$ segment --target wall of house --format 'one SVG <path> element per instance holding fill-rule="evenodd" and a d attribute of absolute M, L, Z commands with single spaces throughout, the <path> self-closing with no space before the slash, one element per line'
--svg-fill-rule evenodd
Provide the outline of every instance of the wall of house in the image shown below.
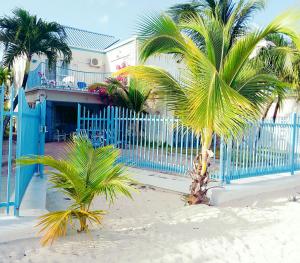
<path fill-rule="evenodd" d="M 72 60 L 69 66 L 70 69 L 75 70 L 87 72 L 91 72 L 104 73 L 105 71 L 105 54 L 100 52 L 93 51 L 89 51 L 76 49 L 72 49 Z M 99 66 L 95 67 L 90 65 L 90 60 L 93 58 L 97 58 L 99 62 Z"/>
<path fill-rule="evenodd" d="M 121 42 L 115 45 L 111 48 L 108 48 L 106 52 L 105 65 L 105 71 L 108 72 L 113 72 L 117 71 L 117 66 L 121 66 L 122 64 L 129 65 L 136 65 L 137 63 L 137 42 L 136 38 L 131 38 L 131 39 Z"/>

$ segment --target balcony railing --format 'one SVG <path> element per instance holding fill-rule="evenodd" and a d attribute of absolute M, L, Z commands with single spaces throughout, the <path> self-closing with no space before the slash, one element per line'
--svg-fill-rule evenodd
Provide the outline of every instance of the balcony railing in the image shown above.
<path fill-rule="evenodd" d="M 40 87 L 58 89 L 69 89 L 80 90 L 84 91 L 87 90 L 89 85 L 96 83 L 103 82 L 106 78 L 111 76 L 111 73 L 86 72 L 65 68 L 57 66 L 50 70 L 46 70 L 46 63 L 40 63 L 36 69 L 29 72 L 27 84 L 27 89 L 31 89 Z"/>

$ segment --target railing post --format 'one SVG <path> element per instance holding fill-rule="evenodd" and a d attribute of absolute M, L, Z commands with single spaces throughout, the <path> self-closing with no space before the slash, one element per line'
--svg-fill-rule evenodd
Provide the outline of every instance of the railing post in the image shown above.
<path fill-rule="evenodd" d="M 81 126 L 80 128 L 81 120 L 81 107 L 80 103 L 78 103 L 77 116 L 77 136 L 81 135 L 80 134 Z"/>
<path fill-rule="evenodd" d="M 291 175 L 294 175 L 295 169 L 295 149 L 296 143 L 297 125 L 297 114 L 295 113 L 293 113 L 292 118 L 292 130 L 291 147 Z"/>

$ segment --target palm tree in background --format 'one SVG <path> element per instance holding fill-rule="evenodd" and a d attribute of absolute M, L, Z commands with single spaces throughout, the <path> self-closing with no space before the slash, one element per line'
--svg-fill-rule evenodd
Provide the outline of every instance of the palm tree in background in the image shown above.
<path fill-rule="evenodd" d="M 6 89 L 10 86 L 12 81 L 13 75 L 12 71 L 10 70 L 6 67 L 1 67 L 0 65 L 0 86 L 4 85 Z"/>
<path fill-rule="evenodd" d="M 289 41 L 283 35 L 277 34 L 272 34 L 266 38 L 267 45 L 261 48 L 258 54 L 259 58 L 263 62 L 265 70 L 271 74 L 275 74 L 280 80 L 288 84 L 288 87 L 278 87 L 274 89 L 273 95 L 267 107 L 263 116 L 263 119 L 265 119 L 273 103 L 275 102 L 275 107 L 272 116 L 274 123 L 276 120 L 276 118 L 279 111 L 287 94 L 290 93 L 299 91 L 300 63 L 300 51 Z"/>
<path fill-rule="evenodd" d="M 137 80 L 133 79 L 128 80 L 124 78 L 115 78 L 111 77 L 106 79 L 106 81 L 101 83 L 96 83 L 89 86 L 89 90 L 93 91 L 97 90 L 100 94 L 102 88 L 105 88 L 104 95 L 110 98 L 112 103 L 117 106 L 124 107 L 137 113 L 147 113 L 148 103 L 151 99 L 152 101 L 155 97 L 155 90 L 151 89 L 146 85 L 141 85 Z"/>
<path fill-rule="evenodd" d="M 72 56 L 72 53 L 66 42 L 66 34 L 63 26 L 55 22 L 46 22 L 34 15 L 23 9 L 18 8 L 12 11 L 13 16 L 5 16 L 0 19 L 0 40 L 4 45 L 3 65 L 7 67 L 12 68 L 14 62 L 17 58 L 24 57 L 26 60 L 26 64 L 22 86 L 25 89 L 30 68 L 30 64 L 34 54 L 46 56 L 50 67 L 54 65 L 60 55 L 62 56 L 64 61 L 69 62 Z M 17 104 L 17 97 L 14 103 L 14 108 Z"/>
<path fill-rule="evenodd" d="M 182 62 L 187 68 L 181 72 L 180 80 L 176 79 L 163 68 L 143 65 L 137 66 L 130 66 L 116 73 L 125 76 L 130 75 L 147 85 L 157 88 L 168 106 L 181 121 L 185 125 L 193 129 L 201 138 L 201 153 L 191 175 L 193 179 L 189 203 L 194 204 L 206 202 L 207 185 L 210 181 L 208 171 L 212 138 L 214 133 L 226 139 L 239 134 L 252 121 L 258 119 L 270 98 L 275 88 L 287 86 L 276 74 L 265 71 L 262 62 L 257 58 L 249 59 L 259 42 L 271 34 L 280 33 L 288 37 L 299 48 L 300 42 L 294 22 L 299 20 L 299 13 L 290 12 L 290 15 L 281 15 L 263 29 L 258 29 L 247 33 L 246 26 L 244 22 L 240 35 L 235 29 L 245 7 L 255 3 L 260 6 L 263 1 L 241 1 L 235 4 L 231 4 L 230 12 L 220 12 L 223 2 L 234 3 L 230 1 L 204 1 L 217 3 L 214 10 L 209 6 L 200 12 L 192 12 L 181 17 L 178 22 L 167 14 L 145 17 L 139 28 L 139 33 L 142 43 L 140 54 L 140 58 L 142 62 L 153 56 L 164 54 L 171 54 L 182 57 Z"/>

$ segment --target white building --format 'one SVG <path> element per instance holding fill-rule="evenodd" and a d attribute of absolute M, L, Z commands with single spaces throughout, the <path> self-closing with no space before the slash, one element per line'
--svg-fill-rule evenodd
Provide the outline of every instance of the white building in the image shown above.
<path fill-rule="evenodd" d="M 62 59 L 58 61 L 56 67 L 49 69 L 46 57 L 34 56 L 31 63 L 29 76 L 26 89 L 26 95 L 29 103 L 33 103 L 38 100 L 43 96 L 47 98 L 47 125 L 48 129 L 47 140 L 51 140 L 54 134 L 59 130 L 64 133 L 71 133 L 76 129 L 77 109 L 77 103 L 81 103 L 91 110 L 97 111 L 106 104 L 102 102 L 98 94 L 89 92 L 87 88 L 90 85 L 98 82 L 102 82 L 114 72 L 122 65 L 135 65 L 139 64 L 139 54 L 138 41 L 137 37 L 133 37 L 121 42 L 115 37 L 69 27 L 65 27 L 67 35 L 67 42 L 72 51 L 72 61 L 66 65 Z M 180 64 L 170 57 L 166 56 L 160 56 L 162 57 L 150 59 L 147 64 L 162 66 L 170 72 L 175 75 L 179 74 Z M 20 60 L 15 67 L 15 82 L 16 86 L 21 86 L 25 65 L 24 60 Z"/>
<path fill-rule="evenodd" d="M 70 27 L 65 27 L 67 35 L 67 42 L 72 51 L 72 61 L 67 65 L 60 59 L 55 67 L 49 70 L 47 61 L 45 57 L 36 56 L 32 59 L 31 68 L 26 89 L 27 98 L 29 103 L 34 103 L 42 96 L 47 98 L 47 128 L 48 126 L 47 140 L 51 140 L 56 132 L 70 133 L 76 130 L 77 110 L 77 103 L 81 103 L 92 111 L 97 111 L 106 105 L 100 98 L 98 94 L 89 92 L 87 88 L 90 85 L 98 82 L 102 82 L 114 72 L 122 65 L 139 65 L 139 46 L 137 37 L 133 37 L 123 41 L 111 36 Z M 179 75 L 181 70 L 184 66 L 170 56 L 161 56 L 147 60 L 147 64 L 154 65 L 162 67 L 175 76 Z M 300 108 L 294 97 L 289 97 L 283 107 L 277 116 L 287 116 L 294 112 L 300 113 Z M 19 63 L 16 63 L 15 70 L 15 78 L 16 86 L 21 86 L 23 76 L 25 67 L 25 61 L 20 59 Z M 275 104 L 270 109 L 268 116 L 272 116 Z"/>

